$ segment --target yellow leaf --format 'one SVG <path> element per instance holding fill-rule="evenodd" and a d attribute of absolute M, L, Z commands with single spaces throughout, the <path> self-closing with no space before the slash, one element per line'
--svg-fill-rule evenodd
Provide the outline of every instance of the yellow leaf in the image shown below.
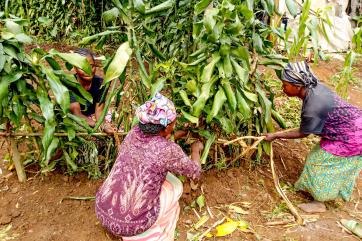
<path fill-rule="evenodd" d="M 247 222 L 243 220 L 237 222 L 238 224 L 238 226 L 239 230 L 243 231 L 247 230 L 249 226 L 248 222 Z"/>
<path fill-rule="evenodd" d="M 210 238 L 214 236 L 210 233 L 208 233 L 204 236 L 208 238 Z"/>
<path fill-rule="evenodd" d="M 8 170 L 11 171 L 15 168 L 14 164 L 12 164 L 8 166 Z"/>
<path fill-rule="evenodd" d="M 216 227 L 217 232 L 216 235 L 218 237 L 220 237 L 228 235 L 234 232 L 238 227 L 238 222 L 233 221 L 229 221 Z"/>

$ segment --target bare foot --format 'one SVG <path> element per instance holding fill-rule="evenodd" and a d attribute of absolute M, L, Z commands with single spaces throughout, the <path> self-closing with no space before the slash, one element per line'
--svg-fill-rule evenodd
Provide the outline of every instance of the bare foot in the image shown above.
<path fill-rule="evenodd" d="M 322 202 L 316 201 L 312 201 L 314 202 L 307 203 L 303 203 L 298 205 L 298 207 L 302 210 L 307 213 L 321 213 L 326 212 L 326 207 L 324 203 Z"/>

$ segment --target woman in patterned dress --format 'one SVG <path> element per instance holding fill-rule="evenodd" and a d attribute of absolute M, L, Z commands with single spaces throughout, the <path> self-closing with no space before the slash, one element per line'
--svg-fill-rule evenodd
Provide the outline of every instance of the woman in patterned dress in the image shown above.
<path fill-rule="evenodd" d="M 325 86 L 321 84 L 305 62 L 289 63 L 282 73 L 283 90 L 285 94 L 291 97 L 299 97 L 303 102 L 300 129 L 283 132 L 278 132 L 265 135 L 267 141 L 272 141 L 279 138 L 291 139 L 302 138 L 312 134 L 320 136 L 322 140 L 311 151 L 307 157 L 303 172 L 295 185 L 297 189 L 309 192 L 317 202 L 309 204 L 308 209 L 312 212 L 322 206 L 322 210 L 326 208 L 322 202 L 341 198 L 346 201 L 350 200 L 356 179 L 362 167 L 362 110 L 349 104 Z"/>
<path fill-rule="evenodd" d="M 160 94 L 156 94 L 156 96 L 138 108 L 136 114 L 140 123 L 129 132 L 122 144 L 116 161 L 109 175 L 96 194 L 96 214 L 102 225 L 116 236 L 120 237 L 125 241 L 133 240 L 142 241 L 169 241 L 174 240 L 174 233 L 180 210 L 178 201 L 182 193 L 182 183 L 171 172 L 194 179 L 200 176 L 201 170 L 199 162 L 200 158 L 200 152 L 203 148 L 202 142 L 194 142 L 191 147 L 191 159 L 184 153 L 180 146 L 173 142 L 168 140 L 176 122 L 176 110 L 173 103 L 168 99 Z"/>

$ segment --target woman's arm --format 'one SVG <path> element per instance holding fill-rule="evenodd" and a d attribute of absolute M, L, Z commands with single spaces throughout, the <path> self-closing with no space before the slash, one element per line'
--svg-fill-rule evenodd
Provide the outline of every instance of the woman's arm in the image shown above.
<path fill-rule="evenodd" d="M 95 127 L 95 122 L 90 118 L 83 114 L 82 114 L 81 110 L 80 105 L 78 102 L 74 102 L 70 104 L 70 110 L 73 114 L 86 120 L 89 126 L 93 127 L 94 125 Z"/>
<path fill-rule="evenodd" d="M 203 149 L 204 148 L 203 144 L 199 141 L 194 142 L 191 146 L 191 160 L 192 160 L 198 164 L 200 165 L 200 153 Z"/>
<path fill-rule="evenodd" d="M 291 129 L 289 130 L 272 133 L 269 133 L 264 136 L 266 136 L 265 140 L 268 141 L 272 141 L 276 139 L 294 139 L 303 138 L 309 135 L 301 132 L 299 128 L 296 129 Z"/>
<path fill-rule="evenodd" d="M 109 123 L 107 123 L 104 119 L 103 122 L 103 131 L 106 133 L 111 134 L 115 132 L 116 132 L 116 128 L 115 128 Z M 97 122 L 101 116 L 102 113 L 104 109 L 104 103 L 101 104 L 97 103 L 96 104 L 95 111 L 95 115 Z"/>

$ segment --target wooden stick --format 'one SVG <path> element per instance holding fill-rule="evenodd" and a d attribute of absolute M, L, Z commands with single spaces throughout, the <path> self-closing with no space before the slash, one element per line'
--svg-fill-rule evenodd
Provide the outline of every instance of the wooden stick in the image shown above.
<path fill-rule="evenodd" d="M 127 135 L 127 133 L 126 132 L 110 133 L 105 133 L 101 132 L 99 133 L 77 133 L 74 135 L 79 136 L 115 136 L 120 136 Z M 28 137 L 37 136 L 41 136 L 44 134 L 42 133 L 13 133 L 1 132 L 0 135 L 0 137 L 5 136 L 3 137 L 16 136 L 23 136 Z M 68 136 L 68 134 L 66 133 L 54 133 L 54 136 Z"/>
<path fill-rule="evenodd" d="M 290 201 L 283 191 L 280 186 L 278 177 L 276 173 L 275 168 L 273 157 L 273 147 L 271 142 L 271 144 L 270 161 L 272 173 L 273 178 L 275 186 L 277 190 L 277 191 L 286 203 L 289 209 L 294 216 L 295 216 L 297 223 L 301 225 L 304 224 L 304 220 L 303 219 L 300 215 L 297 210 L 294 206 Z"/>
<path fill-rule="evenodd" d="M 265 139 L 265 136 L 255 137 L 257 136 L 242 136 L 244 137 L 239 137 L 230 141 L 225 142 L 224 145 L 224 146 L 226 145 L 233 144 L 231 143 L 237 142 L 244 139 L 250 139 L 261 140 Z M 219 139 L 220 142 L 221 140 L 221 142 L 225 140 Z"/>
<path fill-rule="evenodd" d="M 10 142 L 11 148 L 12 159 L 14 163 L 16 170 L 19 182 L 24 182 L 27 180 L 25 170 L 23 164 L 21 160 L 20 153 L 19 153 L 16 141 L 14 138 L 10 138 Z"/>
<path fill-rule="evenodd" d="M 222 224 L 225 220 L 227 218 L 223 217 L 222 219 L 216 222 L 203 233 L 198 237 L 197 238 L 198 241 L 201 241 L 212 229 L 220 224 Z"/>

